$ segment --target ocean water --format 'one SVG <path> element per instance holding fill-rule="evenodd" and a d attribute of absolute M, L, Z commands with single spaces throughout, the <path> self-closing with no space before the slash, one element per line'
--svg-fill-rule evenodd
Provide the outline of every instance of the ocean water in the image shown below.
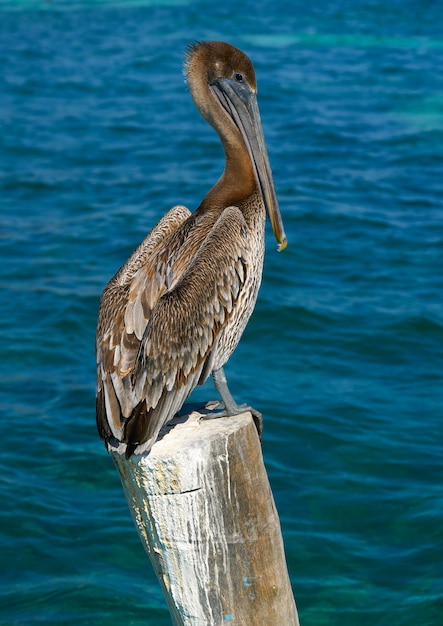
<path fill-rule="evenodd" d="M 162 626 L 171 623 L 164 599 L 131 520 L 116 470 L 96 434 L 94 410 L 95 390 L 94 335 L 99 298 L 104 285 L 156 221 L 174 203 L 195 207 L 223 170 L 223 158 L 218 139 L 196 112 L 182 76 L 182 55 L 192 40 L 223 39 L 241 48 L 253 59 L 258 77 L 260 109 L 289 244 L 280 254 L 269 232 L 263 283 L 255 313 L 226 371 L 234 396 L 261 409 L 265 422 L 263 452 L 282 525 L 289 570 L 302 626 L 433 626 L 443 623 L 443 298 L 443 4 L 437 0 L 336 0 L 307 3 L 296 0 L 227 0 L 217 3 L 186 0 L 91 1 L 85 0 L 1 0 L 0 5 L 0 342 L 0 408 L 2 415 L 0 467 L 0 625 L 59 624 Z M 209 399 L 217 397 L 209 382 L 195 397 Z"/>

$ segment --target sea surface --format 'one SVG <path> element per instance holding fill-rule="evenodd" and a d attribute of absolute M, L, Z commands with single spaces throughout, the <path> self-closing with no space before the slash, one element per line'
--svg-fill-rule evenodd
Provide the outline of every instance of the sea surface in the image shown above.
<path fill-rule="evenodd" d="M 254 62 L 258 78 L 260 110 L 289 245 L 279 254 L 269 227 L 263 282 L 255 313 L 226 371 L 234 397 L 263 411 L 265 423 L 263 453 L 282 526 L 288 566 L 302 626 L 437 626 L 443 622 L 443 3 L 438 0 L 338 0 L 311 2 L 296 0 L 145 0 L 120 2 L 92 0 L 0 0 L 0 413 L 0 625 L 32 624 L 165 626 L 171 623 L 162 593 L 133 526 L 118 475 L 96 432 L 94 335 L 101 289 L 163 213 L 178 202 L 194 209 L 223 170 L 223 153 L 216 135 L 197 113 L 182 75 L 183 55 L 190 41 L 221 38 L 243 49 Z M 192 397 L 209 400 L 217 397 L 210 381 Z"/>

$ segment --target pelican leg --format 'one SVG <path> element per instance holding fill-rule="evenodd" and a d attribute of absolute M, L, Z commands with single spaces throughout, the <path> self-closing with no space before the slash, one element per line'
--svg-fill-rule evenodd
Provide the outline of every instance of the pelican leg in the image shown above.
<path fill-rule="evenodd" d="M 213 419 L 221 417 L 227 417 L 237 415 L 246 412 L 251 412 L 260 440 L 262 439 L 263 425 L 263 420 L 262 415 L 260 412 L 246 404 L 238 405 L 235 401 L 228 387 L 226 376 L 222 367 L 217 370 L 213 370 L 212 374 L 215 387 L 222 399 L 225 409 L 221 411 L 210 412 L 201 419 Z"/>

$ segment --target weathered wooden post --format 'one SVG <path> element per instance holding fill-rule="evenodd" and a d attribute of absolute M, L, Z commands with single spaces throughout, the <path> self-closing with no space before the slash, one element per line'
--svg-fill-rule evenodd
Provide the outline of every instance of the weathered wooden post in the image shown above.
<path fill-rule="evenodd" d="M 165 594 L 174 626 L 297 626 L 299 622 L 287 570 L 279 521 L 262 457 L 260 442 L 250 414 L 212 420 L 201 420 L 202 414 L 195 412 L 170 423 L 166 434 L 160 437 L 148 455 L 127 459 L 114 453 L 113 457 L 120 475 L 134 522 Z"/>

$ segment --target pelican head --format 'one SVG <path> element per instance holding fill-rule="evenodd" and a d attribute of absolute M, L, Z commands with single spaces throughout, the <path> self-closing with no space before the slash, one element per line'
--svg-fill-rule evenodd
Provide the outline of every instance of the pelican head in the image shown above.
<path fill-rule="evenodd" d="M 202 116 L 218 133 L 224 146 L 226 161 L 225 170 L 222 177 L 206 197 L 207 202 L 221 202 L 233 204 L 247 199 L 257 187 L 260 192 L 280 250 L 286 247 L 287 241 L 276 195 L 271 168 L 264 138 L 256 96 L 257 88 L 254 68 L 251 61 L 241 50 L 223 42 L 203 42 L 192 45 L 188 51 L 186 63 L 186 75 L 193 99 Z"/>

